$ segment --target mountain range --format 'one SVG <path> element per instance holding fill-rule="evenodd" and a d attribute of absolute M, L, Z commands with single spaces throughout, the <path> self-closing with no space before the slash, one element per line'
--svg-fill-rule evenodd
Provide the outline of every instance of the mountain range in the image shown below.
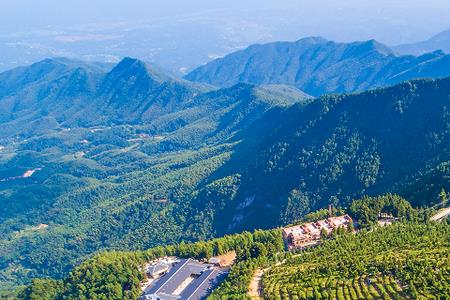
<path fill-rule="evenodd" d="M 293 87 L 278 85 L 257 86 L 242 84 L 223 89 L 182 80 L 136 59 L 126 58 L 115 66 L 60 59 L 47 59 L 28 67 L 15 69 L 1 74 L 2 93 L 0 103 L 3 114 L 0 123 L 0 229 L 2 238 L 0 249 L 2 287 L 9 282 L 17 283 L 38 273 L 59 276 L 70 270 L 73 264 L 94 251 L 115 244 L 119 247 L 137 246 L 134 233 L 150 226 L 149 230 L 141 232 L 146 236 L 139 242 L 142 246 L 180 240 L 184 221 L 179 219 L 188 213 L 189 203 L 177 198 L 188 193 L 219 164 L 225 159 L 235 142 L 225 142 L 252 124 L 270 109 L 310 101 L 311 97 Z M 156 220 L 167 223 L 166 234 L 157 229 Z M 139 210 L 141 217 L 131 216 L 141 204 L 147 207 Z"/>
<path fill-rule="evenodd" d="M 393 50 L 373 40 L 361 42 L 345 43 L 338 43 L 319 37 L 311 37 L 292 42 L 278 42 L 251 46 L 245 49 L 215 60 L 190 72 L 185 78 L 189 80 L 211 84 L 224 87 L 233 85 L 239 82 L 255 84 L 285 84 L 293 86 L 313 96 L 318 96 L 331 93 L 350 93 L 393 84 L 410 79 L 428 77 L 442 77 L 450 75 L 450 56 L 438 51 L 424 54 L 419 56 L 405 55 L 396 55 Z"/>
<path fill-rule="evenodd" d="M 180 78 L 136 59 L 126 58 L 116 65 L 81 62 L 60 58 L 47 60 L 0 74 L 0 282 L 0 290 L 30 282 L 30 278 L 47 276 L 61 278 L 92 253 L 106 249 L 141 249 L 184 241 L 195 241 L 254 228 L 269 228 L 293 222 L 310 212 L 331 203 L 337 206 L 348 206 L 353 198 L 395 191 L 418 207 L 436 203 L 441 188 L 449 189 L 450 161 L 450 78 L 414 80 L 359 93 L 310 97 L 332 89 L 330 83 L 297 85 L 285 80 L 250 83 L 243 78 L 235 83 L 231 79 L 218 86 Z M 391 75 L 408 63 L 412 67 L 401 76 L 408 80 L 410 74 L 433 74 L 433 78 L 443 76 L 446 56 L 440 52 L 418 57 L 397 57 L 387 48 L 373 41 L 346 45 L 311 37 L 298 43 L 313 61 L 302 69 L 300 78 L 306 82 L 333 68 L 331 62 L 338 61 L 334 75 L 338 82 L 345 82 L 350 74 L 359 78 L 374 78 L 381 74 L 381 66 L 391 66 Z M 281 65 L 299 67 L 290 57 L 289 44 L 280 43 L 271 45 L 279 59 L 270 72 L 257 52 L 266 46 L 249 47 L 255 52 L 255 78 L 278 74 Z M 217 73 L 242 68 L 242 55 L 248 49 L 221 60 L 228 62 Z M 347 87 L 353 91 L 389 83 L 373 79 L 367 86 L 362 80 Z M 288 56 L 278 55 L 281 48 Z M 235 78 L 234 70 L 226 78 Z"/>
<path fill-rule="evenodd" d="M 437 50 L 441 50 L 446 53 L 450 53 L 450 29 L 439 33 L 426 40 L 415 43 L 404 44 L 393 47 L 394 50 L 400 53 L 417 55 L 421 55 L 425 53 L 432 52 Z"/>
<path fill-rule="evenodd" d="M 256 100 L 252 102 L 252 109 L 259 109 L 258 104 L 268 107 L 279 103 L 290 104 L 298 100 L 311 97 L 292 87 L 271 85 L 256 87 L 249 85 L 237 85 L 233 88 L 221 90 L 208 85 L 194 83 L 177 78 L 164 71 L 136 59 L 126 58 L 115 66 L 103 64 L 93 64 L 59 58 L 43 60 L 26 68 L 20 68 L 5 72 L 0 75 L 1 89 L 0 107 L 2 111 L 0 138 L 10 138 L 16 135 L 31 135 L 50 129 L 77 127 L 107 126 L 125 124 L 153 124 L 151 132 L 173 131 L 184 125 L 193 123 L 203 118 L 218 118 L 237 103 L 230 98 L 237 97 L 241 94 Z M 241 113 L 245 109 L 241 108 L 237 113 Z"/>

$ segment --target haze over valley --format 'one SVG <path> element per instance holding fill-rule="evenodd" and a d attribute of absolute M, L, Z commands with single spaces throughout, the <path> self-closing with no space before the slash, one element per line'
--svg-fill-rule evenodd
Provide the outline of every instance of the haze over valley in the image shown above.
<path fill-rule="evenodd" d="M 26 65 L 51 57 L 68 57 L 76 59 L 117 63 L 123 57 L 131 56 L 147 62 L 155 63 L 168 70 L 180 74 L 188 72 L 200 65 L 255 43 L 264 43 L 276 41 L 293 41 L 310 36 L 319 36 L 339 42 L 350 42 L 374 39 L 381 43 L 392 46 L 422 42 L 449 28 L 450 22 L 447 17 L 450 12 L 450 7 L 446 0 L 434 0 L 426 2 L 399 0 L 395 1 L 381 0 L 377 1 L 361 0 L 334 1 L 320 0 L 316 2 L 287 0 L 281 5 L 275 1 L 229 1 L 220 4 L 202 0 L 183 1 L 149 1 L 133 0 L 126 2 L 99 0 L 94 4 L 86 0 L 57 3 L 52 0 L 41 0 L 37 2 L 23 0 L 19 1 L 5 0 L 0 5 L 0 71 Z M 434 42 L 429 46 L 410 50 L 414 45 L 396 47 L 400 52 L 420 54 L 440 49 L 448 51 L 450 43 L 448 37 Z"/>

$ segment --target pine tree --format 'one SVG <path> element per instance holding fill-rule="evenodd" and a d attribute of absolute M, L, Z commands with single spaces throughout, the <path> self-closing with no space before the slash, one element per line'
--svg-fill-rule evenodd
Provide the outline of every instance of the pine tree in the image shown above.
<path fill-rule="evenodd" d="M 320 233 L 321 239 L 326 239 L 328 237 L 328 233 L 326 229 L 324 228 L 322 228 Z"/>
<path fill-rule="evenodd" d="M 443 187 L 440 193 L 439 192 L 439 197 L 440 203 L 441 205 L 445 205 L 447 201 L 447 194 L 445 190 L 444 189 Z"/>
<path fill-rule="evenodd" d="M 354 224 L 351 220 L 351 222 L 349 222 L 348 227 L 348 232 L 353 233 L 354 231 Z"/>

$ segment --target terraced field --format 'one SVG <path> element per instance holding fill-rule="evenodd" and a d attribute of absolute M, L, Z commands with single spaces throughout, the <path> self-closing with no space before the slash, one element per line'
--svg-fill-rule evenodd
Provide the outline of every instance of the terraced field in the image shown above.
<path fill-rule="evenodd" d="M 387 275 L 383 276 L 368 277 L 364 275 L 349 279 L 343 280 L 336 277 L 325 277 L 317 279 L 314 285 L 306 284 L 291 283 L 287 282 L 280 285 L 281 279 L 278 283 L 273 281 L 265 289 L 265 293 L 269 299 L 396 299 L 407 298 L 408 294 L 397 280 L 392 276 Z"/>
<path fill-rule="evenodd" d="M 283 264 L 271 268 L 263 278 L 264 298 L 271 299 L 422 299 L 450 299 L 450 266 L 449 225 L 410 225 L 398 224 L 393 226 L 357 235 L 346 235 L 325 243 L 321 246 L 293 256 Z"/>

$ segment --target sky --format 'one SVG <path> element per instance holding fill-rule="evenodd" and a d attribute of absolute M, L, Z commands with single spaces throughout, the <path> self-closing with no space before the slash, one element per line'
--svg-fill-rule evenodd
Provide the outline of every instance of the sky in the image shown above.
<path fill-rule="evenodd" d="M 217 0 L 0 0 L 0 71 L 31 63 L 49 57 L 65 57 L 95 61 L 116 62 L 125 56 L 132 56 L 161 66 L 177 73 L 183 73 L 212 59 L 246 47 L 251 44 L 285 40 L 291 41 L 310 36 L 319 36 L 339 42 L 347 42 L 374 39 L 389 46 L 421 41 L 450 28 L 450 0 Z"/>
<path fill-rule="evenodd" d="M 299 24 L 298 35 L 324 35 L 332 38 L 344 40 L 375 38 L 388 44 L 416 41 L 427 37 L 450 27 L 450 1 L 446 0 L 303 0 L 239 0 L 126 0 L 0 0 L 0 32 L 11 32 L 53 27 L 64 27 L 87 23 L 124 22 L 139 20 L 156 20 L 162 18 L 173 18 L 188 14 L 203 14 L 209 11 L 223 11 L 232 14 L 236 18 L 266 23 L 275 15 L 283 16 L 287 12 L 286 21 Z M 279 22 L 270 25 L 281 28 L 286 25 Z M 404 27 L 408 27 L 406 32 L 400 32 Z M 388 30 L 387 25 L 391 26 L 393 30 Z M 283 35 L 290 37 L 291 33 Z"/>

